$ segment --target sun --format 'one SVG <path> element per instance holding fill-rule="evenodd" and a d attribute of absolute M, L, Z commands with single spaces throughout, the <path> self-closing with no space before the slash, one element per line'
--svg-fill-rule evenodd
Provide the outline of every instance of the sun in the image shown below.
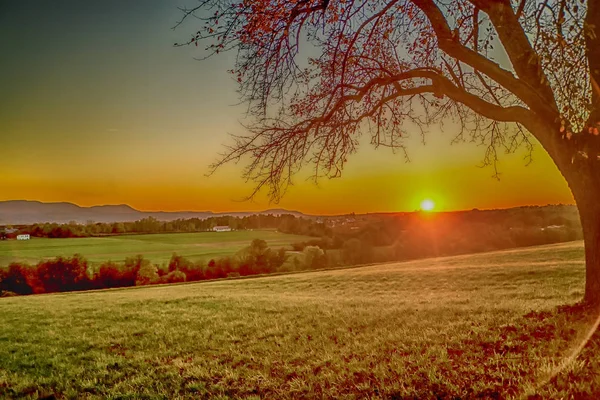
<path fill-rule="evenodd" d="M 432 211 L 435 207 L 435 205 L 433 201 L 429 199 L 426 199 L 422 201 L 420 205 L 422 211 Z"/>

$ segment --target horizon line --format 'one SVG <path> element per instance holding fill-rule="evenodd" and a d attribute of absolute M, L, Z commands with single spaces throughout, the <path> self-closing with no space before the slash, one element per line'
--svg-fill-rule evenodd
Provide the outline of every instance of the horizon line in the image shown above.
<path fill-rule="evenodd" d="M 141 213 L 208 213 L 217 214 L 240 213 L 263 213 L 268 211 L 277 210 L 287 211 L 291 213 L 300 213 L 309 216 L 340 216 L 353 214 L 358 215 L 383 214 L 413 213 L 423 211 L 419 209 L 400 211 L 368 211 L 362 213 L 350 212 L 335 214 L 314 214 L 296 210 L 291 210 L 284 208 L 269 208 L 258 210 L 228 211 L 194 210 L 173 210 L 169 211 L 161 210 L 142 210 L 125 203 L 109 204 L 97 204 L 89 206 L 84 206 L 71 201 L 49 201 L 47 202 L 39 200 L 23 199 L 14 199 L 10 200 L 0 200 L 0 203 L 7 202 L 31 202 L 45 204 L 69 204 L 74 205 L 80 208 L 88 209 L 96 207 L 117 206 L 124 206 Z M 439 211 L 429 211 L 429 213 L 435 213 L 439 214 L 443 213 L 476 211 L 483 211 L 506 210 L 514 208 L 529 207 L 569 206 L 578 206 L 574 203 L 558 203 L 554 204 L 548 203 L 544 205 L 538 204 L 531 204 L 500 208 L 480 208 L 476 207 L 468 209 L 458 209 Z"/>

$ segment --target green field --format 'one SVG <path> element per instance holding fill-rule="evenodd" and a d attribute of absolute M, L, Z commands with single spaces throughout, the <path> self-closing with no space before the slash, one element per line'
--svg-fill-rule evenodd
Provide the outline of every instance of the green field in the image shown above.
<path fill-rule="evenodd" d="M 72 256 L 76 254 L 81 254 L 93 264 L 110 260 L 115 261 L 122 261 L 127 257 L 142 254 L 146 258 L 157 264 L 167 263 L 174 252 L 192 260 L 207 260 L 211 258 L 232 254 L 249 245 L 253 239 L 262 239 L 267 241 L 271 248 L 288 247 L 291 243 L 315 239 L 311 237 L 285 234 L 272 230 L 255 230 L 249 231 L 185 233 L 132 235 L 84 238 L 60 239 L 34 238 L 29 241 L 0 241 L 0 267 L 7 266 L 10 262 L 17 261 L 26 262 L 34 264 L 44 259 L 60 256 Z"/>
<path fill-rule="evenodd" d="M 572 305 L 582 297 L 584 280 L 583 248 L 580 242 L 473 255 L 432 259 L 357 268 L 256 278 L 66 294 L 0 298 L 0 398 L 55 396 L 59 398 L 268 398 L 600 398 L 600 339 L 595 334 L 579 354 L 576 350 L 592 326 L 593 315 Z"/>

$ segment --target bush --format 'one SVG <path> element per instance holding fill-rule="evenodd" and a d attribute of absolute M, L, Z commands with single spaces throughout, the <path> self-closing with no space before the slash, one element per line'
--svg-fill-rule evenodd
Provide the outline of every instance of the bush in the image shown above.
<path fill-rule="evenodd" d="M 303 251 L 305 268 L 312 269 L 321 268 L 325 266 L 326 262 L 324 255 L 325 254 L 323 250 L 317 246 L 306 246 Z"/>
<path fill-rule="evenodd" d="M 179 270 L 185 270 L 192 269 L 194 266 L 193 262 L 190 261 L 186 259 L 182 256 L 179 256 L 175 253 L 174 252 L 169 262 L 168 269 L 169 272 L 171 272 Z"/>
<path fill-rule="evenodd" d="M 349 265 L 353 265 L 366 263 L 372 261 L 373 257 L 373 248 L 369 244 L 365 243 L 358 239 L 354 238 L 345 242 L 342 249 L 342 257 L 344 262 Z"/>
<path fill-rule="evenodd" d="M 92 282 L 87 274 L 88 266 L 87 261 L 80 255 L 76 254 L 71 259 L 67 258 L 59 257 L 53 260 L 40 262 L 37 266 L 37 276 L 43 287 L 46 293 L 69 291 L 86 290 L 92 288 Z"/>
<path fill-rule="evenodd" d="M 27 277 L 33 275 L 31 272 L 32 268 L 29 266 L 16 263 L 11 263 L 7 269 L 0 270 L 0 291 L 7 291 L 19 294 L 24 295 L 35 293 L 31 284 L 31 280 Z"/>
<path fill-rule="evenodd" d="M 234 264 L 234 260 L 230 257 L 224 257 L 216 260 L 212 259 L 210 260 L 207 268 L 205 273 L 206 279 L 214 279 L 225 278 L 229 272 L 232 272 Z"/>
<path fill-rule="evenodd" d="M 185 282 L 187 278 L 185 273 L 181 271 L 177 270 L 173 271 L 172 271 L 165 275 L 160 278 L 160 283 L 176 283 Z"/>
<path fill-rule="evenodd" d="M 137 286 L 149 285 L 151 284 L 158 283 L 160 278 L 157 272 L 157 268 L 155 265 L 151 264 L 149 260 L 143 260 L 142 264 L 137 272 L 135 284 Z"/>
<path fill-rule="evenodd" d="M 198 262 L 191 265 L 185 269 L 180 270 L 185 273 L 188 281 L 197 281 L 207 279 L 206 275 L 207 265 L 203 262 Z"/>
<path fill-rule="evenodd" d="M 185 258 L 174 253 L 171 258 L 168 267 L 169 272 L 180 271 L 186 275 L 186 281 L 197 281 L 201 280 L 206 279 L 205 273 L 206 269 L 206 265 L 202 262 L 193 263 L 192 261 L 185 259 Z"/>
<path fill-rule="evenodd" d="M 302 253 L 293 253 L 288 255 L 285 261 L 278 269 L 279 272 L 288 272 L 301 270 L 304 264 L 304 259 L 305 255 Z"/>
<path fill-rule="evenodd" d="M 136 276 L 137 272 L 130 265 L 129 267 L 121 266 L 119 264 L 109 261 L 101 265 L 98 272 L 94 278 L 94 286 L 98 288 L 130 287 L 135 285 Z"/>

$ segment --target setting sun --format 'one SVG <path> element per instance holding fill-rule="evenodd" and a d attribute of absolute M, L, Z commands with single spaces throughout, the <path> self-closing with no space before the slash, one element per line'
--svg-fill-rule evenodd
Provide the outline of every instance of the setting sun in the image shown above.
<path fill-rule="evenodd" d="M 429 199 L 426 199 L 422 201 L 420 205 L 421 206 L 421 210 L 426 211 L 431 211 L 434 209 L 435 205 L 433 201 Z"/>

